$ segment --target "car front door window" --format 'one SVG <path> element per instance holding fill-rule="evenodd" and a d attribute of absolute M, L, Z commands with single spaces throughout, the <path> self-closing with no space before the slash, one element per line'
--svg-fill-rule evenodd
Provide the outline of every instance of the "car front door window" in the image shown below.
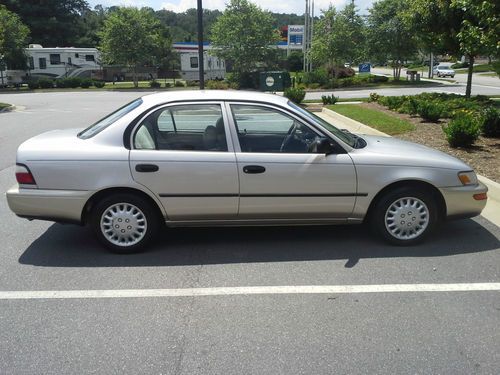
<path fill-rule="evenodd" d="M 317 133 L 307 126 L 288 115 L 278 110 L 271 108 L 258 106 L 234 104 L 231 107 L 241 149 L 242 152 L 256 153 L 315 153 L 315 144 L 319 137 Z"/>

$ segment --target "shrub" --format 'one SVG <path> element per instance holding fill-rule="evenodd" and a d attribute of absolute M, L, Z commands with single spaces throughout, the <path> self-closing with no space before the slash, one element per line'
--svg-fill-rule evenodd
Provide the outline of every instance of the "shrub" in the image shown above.
<path fill-rule="evenodd" d="M 432 122 L 437 122 L 441 117 L 443 110 L 443 109 L 442 105 L 435 103 L 434 103 L 427 101 L 421 101 L 418 106 L 418 112 L 417 110 L 418 115 L 424 119 L 424 120 Z"/>
<path fill-rule="evenodd" d="M 470 147 L 478 138 L 481 130 L 479 122 L 475 116 L 462 112 L 457 114 L 443 130 L 446 136 L 448 142 L 451 147 Z"/>
<path fill-rule="evenodd" d="M 165 88 L 168 88 L 172 87 L 172 84 L 168 82 L 165 82 Z"/>
<path fill-rule="evenodd" d="M 464 62 L 464 63 L 457 62 L 457 63 L 451 65 L 452 70 L 453 69 L 468 68 L 469 64 L 468 62 Z"/>
<path fill-rule="evenodd" d="M 320 88 L 320 84 L 318 83 L 311 83 L 307 85 L 308 88 L 313 89 L 318 89 Z"/>
<path fill-rule="evenodd" d="M 185 87 L 185 84 L 181 81 L 175 81 L 175 82 L 174 86 L 177 87 Z"/>
<path fill-rule="evenodd" d="M 38 81 L 39 86 L 44 89 L 51 88 L 55 87 L 54 86 L 54 84 L 52 80 L 51 79 L 43 78 Z"/>
<path fill-rule="evenodd" d="M 149 86 L 152 88 L 159 88 L 161 87 L 161 83 L 153 79 L 149 82 Z"/>
<path fill-rule="evenodd" d="M 335 105 L 339 98 L 334 96 L 333 94 L 327 96 L 323 95 L 321 98 L 324 105 Z"/>
<path fill-rule="evenodd" d="M 379 98 L 379 102 L 380 104 L 385 106 L 392 110 L 396 110 L 399 109 L 404 102 L 405 101 L 405 97 L 399 96 L 387 96 L 385 97 L 381 97 Z"/>
<path fill-rule="evenodd" d="M 333 67 L 328 70 L 328 74 L 333 77 L 337 77 L 338 79 L 351 77 L 355 76 L 355 72 L 352 68 L 338 67 Z"/>
<path fill-rule="evenodd" d="M 310 86 L 310 84 L 318 84 L 318 87 L 323 85 L 327 85 L 329 81 L 329 77 L 328 73 L 325 69 L 321 68 L 317 68 L 310 72 L 305 73 L 303 77 L 303 82 L 308 86 Z"/>
<path fill-rule="evenodd" d="M 387 82 L 389 81 L 389 77 L 385 76 L 375 75 L 373 75 L 368 78 L 370 78 L 370 82 L 376 83 L 380 83 Z"/>
<path fill-rule="evenodd" d="M 381 96 L 378 94 L 374 92 L 369 94 L 368 102 L 377 102 Z"/>
<path fill-rule="evenodd" d="M 413 116 L 417 114 L 418 112 L 419 105 L 419 101 L 413 97 L 411 97 L 411 96 L 406 98 L 406 99 L 401 105 L 398 109 L 399 114 L 400 113 L 404 113 L 409 114 Z"/>
<path fill-rule="evenodd" d="M 35 80 L 31 80 L 29 81 L 28 82 L 28 88 L 32 90 L 37 89 L 40 87 L 39 84 L 39 82 Z"/>
<path fill-rule="evenodd" d="M 206 89 L 219 90 L 226 90 L 230 88 L 230 84 L 224 81 L 212 80 L 208 80 L 205 85 Z"/>
<path fill-rule="evenodd" d="M 481 130 L 483 134 L 487 137 L 500 137 L 500 111 L 493 107 L 488 107 L 481 112 L 480 124 Z"/>
<path fill-rule="evenodd" d="M 93 85 L 97 88 L 103 88 L 105 86 L 105 82 L 103 81 L 99 81 L 95 80 L 94 82 L 93 80 Z"/>
<path fill-rule="evenodd" d="M 299 104 L 304 100 L 305 96 L 305 91 L 301 89 L 297 88 L 288 88 L 284 90 L 284 95 L 293 102 L 297 104 Z"/>
<path fill-rule="evenodd" d="M 80 87 L 83 88 L 89 88 L 91 87 L 93 83 L 91 79 L 87 78 L 83 79 L 81 79 L 80 83 Z"/>

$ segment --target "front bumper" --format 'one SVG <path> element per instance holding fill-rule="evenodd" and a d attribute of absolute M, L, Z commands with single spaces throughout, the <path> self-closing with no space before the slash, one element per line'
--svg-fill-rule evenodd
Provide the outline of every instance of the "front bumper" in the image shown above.
<path fill-rule="evenodd" d="M 480 215 L 487 203 L 487 199 L 478 200 L 474 199 L 474 195 L 485 193 L 487 193 L 488 189 L 485 185 L 479 182 L 478 185 L 453 187 L 439 188 L 442 194 L 446 204 L 446 217 L 449 219 L 474 217 L 475 216 Z"/>
<path fill-rule="evenodd" d="M 51 190 L 39 189 L 24 189 L 16 185 L 7 191 L 6 196 L 9 207 L 16 215 L 24 218 L 33 219 L 47 220 L 59 222 L 69 222 L 81 224 L 83 208 L 93 192 L 85 191 Z"/>

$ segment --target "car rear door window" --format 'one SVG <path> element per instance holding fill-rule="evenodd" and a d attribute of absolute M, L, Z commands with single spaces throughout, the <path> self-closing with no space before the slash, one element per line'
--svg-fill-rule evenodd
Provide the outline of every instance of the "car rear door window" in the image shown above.
<path fill-rule="evenodd" d="M 134 148 L 139 149 L 173 150 L 180 151 L 228 151 L 224 122 L 222 115 L 222 110 L 220 104 L 190 104 L 188 105 L 180 105 L 163 108 L 154 112 L 144 119 L 135 134 L 134 141 Z"/>

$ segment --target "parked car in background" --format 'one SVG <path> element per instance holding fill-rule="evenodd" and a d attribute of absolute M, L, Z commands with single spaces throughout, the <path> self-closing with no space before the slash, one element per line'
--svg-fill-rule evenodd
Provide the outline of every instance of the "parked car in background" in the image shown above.
<path fill-rule="evenodd" d="M 449 66 L 441 65 L 439 65 L 433 68 L 433 74 L 437 76 L 438 77 L 446 77 L 448 76 L 452 78 L 455 76 L 455 71 Z"/>
<path fill-rule="evenodd" d="M 113 251 L 123 253 L 134 252 L 144 247 L 163 227 L 192 226 L 319 224 L 360 224 L 366 221 L 384 239 L 395 245 L 412 245 L 421 241 L 444 219 L 478 216 L 486 204 L 486 187 L 479 182 L 472 168 L 456 158 L 433 149 L 394 138 L 351 134 L 339 129 L 281 96 L 245 91 L 178 91 L 144 96 L 126 105 L 86 129 L 54 130 L 25 141 L 17 150 L 16 185 L 6 193 L 10 209 L 20 217 L 90 225 L 99 239 Z"/>

